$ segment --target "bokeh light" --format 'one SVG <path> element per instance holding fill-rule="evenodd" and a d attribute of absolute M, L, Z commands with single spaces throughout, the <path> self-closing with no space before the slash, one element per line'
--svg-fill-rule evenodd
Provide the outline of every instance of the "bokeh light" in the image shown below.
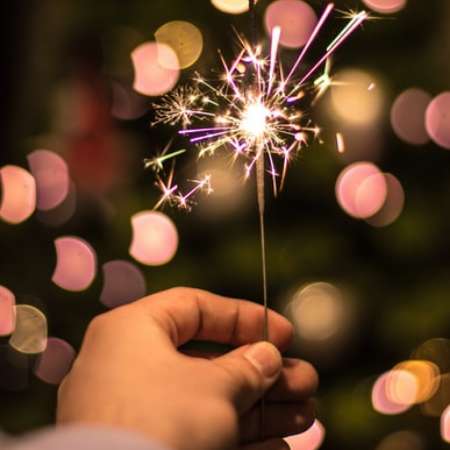
<path fill-rule="evenodd" d="M 2 188 L 2 193 L 0 207 L 0 218 L 9 223 L 14 224 L 18 224 L 29 218 L 35 210 L 36 206 L 36 182 L 32 175 L 27 171 L 19 166 L 8 165 L 0 168 L 0 180 Z"/>
<path fill-rule="evenodd" d="M 37 202 L 36 207 L 41 210 L 49 210 L 54 208 L 61 204 L 68 194 L 70 182 L 69 173 L 67 165 L 63 158 L 54 152 L 47 150 L 35 150 L 27 156 L 29 166 L 32 174 L 36 181 L 37 195 Z"/>
<path fill-rule="evenodd" d="M 45 211 L 37 211 L 36 218 L 42 223 L 48 226 L 53 227 L 58 227 L 64 224 L 72 218 L 76 211 L 77 205 L 77 192 L 75 184 L 71 181 L 69 186 L 69 190 L 68 194 L 62 203 L 55 208 L 51 210 Z"/>
<path fill-rule="evenodd" d="M 429 94 L 421 89 L 415 88 L 411 88 L 400 94 L 396 99 L 391 109 L 391 124 L 394 131 L 399 138 L 412 145 L 422 145 L 428 142 L 429 138 L 425 126 L 425 113 L 432 98 Z"/>
<path fill-rule="evenodd" d="M 105 263 L 102 268 L 103 272 L 103 288 L 100 296 L 100 300 L 106 307 L 113 308 L 128 303 L 141 298 L 146 295 L 146 281 L 140 269 L 130 262 L 121 260 L 115 260 Z"/>
<path fill-rule="evenodd" d="M 407 5 L 407 0 L 363 0 L 364 4 L 371 9 L 376 12 L 386 14 L 390 14 L 395 13 L 403 9 Z"/>
<path fill-rule="evenodd" d="M 438 384 L 439 386 L 435 394 L 427 401 L 421 405 L 423 413 L 426 415 L 434 417 L 440 417 L 444 411 L 450 403 L 450 373 L 446 373 L 439 376 Z"/>
<path fill-rule="evenodd" d="M 184 69 L 191 66 L 197 61 L 201 54 L 203 49 L 203 37 L 201 32 L 196 26 L 189 22 L 176 20 L 177 21 L 171 21 L 161 26 L 155 33 L 155 40 L 160 44 L 166 44 L 173 50 L 174 50 L 178 58 L 179 68 Z M 160 62 L 163 67 L 166 67 L 166 61 L 162 60 Z M 169 66 L 168 69 L 177 69 L 177 67 Z"/>
<path fill-rule="evenodd" d="M 47 345 L 45 351 L 41 354 L 36 362 L 34 369 L 35 375 L 42 381 L 46 383 L 55 385 L 60 384 L 63 379 L 69 371 L 75 358 L 76 353 L 72 346 L 67 342 L 61 339 L 53 337 L 49 337 L 47 340 Z"/>
<path fill-rule="evenodd" d="M 219 219 L 223 219 L 225 216 L 239 214 L 244 203 L 253 200 L 250 196 L 247 188 L 242 181 L 242 173 L 238 170 L 236 166 L 230 167 L 224 159 L 221 163 L 212 165 L 204 160 L 205 164 L 199 161 L 198 179 L 203 179 L 207 174 L 211 177 L 211 181 L 213 185 L 214 195 L 205 196 L 198 205 L 197 210 L 202 216 L 202 219 L 212 220 Z"/>
<path fill-rule="evenodd" d="M 178 244 L 178 233 L 175 225 L 170 218 L 161 212 L 151 211 L 143 211 L 131 217 L 132 233 L 132 241 L 129 250 L 130 255 L 139 262 L 146 265 L 156 266 L 165 264 L 173 258 L 177 250 Z"/>
<path fill-rule="evenodd" d="M 271 34 L 273 28 L 277 26 L 281 27 L 280 44 L 289 48 L 296 48 L 304 46 L 312 33 L 317 23 L 317 16 L 314 10 L 305 2 L 301 0 L 276 0 L 267 7 L 265 14 L 265 25 L 267 33 Z"/>
<path fill-rule="evenodd" d="M 336 182 L 336 186 L 335 191 L 337 200 L 342 209 L 354 218 L 366 219 L 376 214 L 383 206 L 386 200 L 387 194 L 387 187 L 386 178 L 375 164 L 368 162 L 357 162 L 346 167 L 340 174 Z"/>
<path fill-rule="evenodd" d="M 302 288 L 295 293 L 289 308 L 298 334 L 304 339 L 314 341 L 320 341 L 327 340 L 339 332 L 340 328 L 345 325 L 346 319 L 346 310 L 341 291 L 332 284 L 321 282 L 310 284 Z"/>
<path fill-rule="evenodd" d="M 424 439 L 417 433 L 413 431 L 407 430 L 403 430 L 396 432 L 392 433 L 387 436 L 380 442 L 376 448 L 376 450 L 425 450 L 426 448 L 424 443 Z"/>
<path fill-rule="evenodd" d="M 3 286 L 0 286 L 0 336 L 7 336 L 13 333 L 15 326 L 15 296 L 10 290 Z"/>
<path fill-rule="evenodd" d="M 372 75 L 364 71 L 353 69 L 347 69 L 339 72 L 333 77 L 335 84 L 331 88 L 331 104 L 338 117 L 348 123 L 354 126 L 364 126 L 369 125 L 373 126 L 380 117 L 383 111 L 384 97 L 381 87 L 381 83 Z M 374 89 L 368 89 L 374 82 L 377 87 Z"/>
<path fill-rule="evenodd" d="M 177 83 L 179 76 L 179 64 L 177 56 L 174 50 L 166 44 L 161 44 L 154 42 L 145 42 L 134 49 L 131 55 L 135 74 L 133 88 L 139 93 L 149 96 L 158 96 L 166 93 L 172 89 Z"/>
<path fill-rule="evenodd" d="M 450 405 L 449 405 L 442 414 L 441 419 L 441 434 L 442 438 L 445 442 L 450 443 Z"/>
<path fill-rule="evenodd" d="M 444 92 L 431 101 L 426 111 L 426 128 L 432 140 L 438 145 L 446 149 L 450 149 L 450 92 Z"/>
<path fill-rule="evenodd" d="M 373 216 L 367 219 L 367 222 L 371 225 L 377 227 L 385 227 L 395 222 L 400 216 L 403 211 L 405 200 L 405 195 L 404 190 L 399 180 L 394 175 L 387 173 L 384 174 L 386 184 L 387 192 L 385 201 L 381 209 Z"/>
<path fill-rule="evenodd" d="M 433 338 L 435 339 L 430 339 L 421 344 L 418 348 L 413 351 L 412 358 L 415 359 L 426 360 L 431 362 L 435 364 L 439 369 L 441 373 L 445 373 L 450 372 L 450 340 L 443 338 Z"/>
<path fill-rule="evenodd" d="M 16 306 L 16 324 L 15 329 L 9 340 L 9 344 L 18 352 L 26 354 L 37 354 L 41 353 L 45 350 L 47 342 L 47 322 L 46 318 L 42 312 L 34 306 L 23 304 Z"/>
<path fill-rule="evenodd" d="M 78 237 L 66 236 L 56 239 L 54 243 L 56 250 L 56 266 L 52 278 L 53 283 L 65 290 L 72 291 L 81 291 L 87 289 L 91 284 L 96 276 L 97 268 L 97 260 L 95 251 L 88 243 Z"/>
<path fill-rule="evenodd" d="M 440 372 L 438 366 L 429 361 L 423 360 L 409 360 L 399 363 L 394 367 L 394 371 L 405 371 L 410 373 L 416 378 L 417 389 L 416 396 L 413 403 L 421 403 L 430 399 L 438 390 L 440 378 L 439 379 Z"/>
<path fill-rule="evenodd" d="M 135 91 L 125 83 L 114 80 L 111 83 L 111 114 L 116 118 L 122 120 L 134 120 L 144 115 L 149 108 L 148 99 Z"/>
<path fill-rule="evenodd" d="M 387 415 L 394 415 L 402 413 L 411 408 L 416 397 L 417 389 L 417 385 L 416 378 L 410 373 L 406 371 L 390 371 L 381 375 L 374 384 L 372 390 L 372 405 L 375 411 Z"/>
<path fill-rule="evenodd" d="M 249 10 L 249 0 L 211 0 L 212 5 L 214 6 L 219 10 L 225 13 L 232 14 L 241 14 Z"/>
<path fill-rule="evenodd" d="M 289 445 L 290 450 L 318 450 L 324 441 L 326 432 L 324 427 L 320 421 L 316 419 L 311 427 L 306 431 L 300 434 L 295 435 L 284 438 L 285 442 Z"/>

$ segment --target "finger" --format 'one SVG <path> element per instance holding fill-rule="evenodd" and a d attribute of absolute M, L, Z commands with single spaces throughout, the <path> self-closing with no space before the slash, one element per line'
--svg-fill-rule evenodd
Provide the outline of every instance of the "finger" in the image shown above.
<path fill-rule="evenodd" d="M 225 396 L 237 409 L 239 413 L 249 410 L 264 394 L 273 384 L 279 375 L 282 367 L 282 359 L 280 353 L 274 345 L 268 342 L 261 342 L 247 346 L 242 347 L 213 360 L 214 363 L 223 370 L 224 377 L 218 384 L 220 390 Z"/>
<path fill-rule="evenodd" d="M 292 404 L 284 403 L 280 404 L 272 403 L 266 403 L 264 409 L 264 423 L 261 419 L 261 406 L 257 406 L 244 415 L 241 419 L 240 424 L 240 430 L 241 442 L 246 443 L 255 441 L 259 439 L 264 439 L 278 437 L 283 437 L 304 432 L 314 423 L 314 403 L 312 399 L 299 404 Z"/>
<path fill-rule="evenodd" d="M 268 392 L 266 397 L 268 401 L 283 402 L 297 402 L 302 401 L 314 395 L 317 390 L 319 382 L 318 374 L 311 364 L 303 360 L 288 358 L 283 358 L 283 368 L 279 377 L 274 385 Z"/>
<path fill-rule="evenodd" d="M 264 310 L 263 306 L 252 302 L 222 297 L 202 290 L 187 288 L 174 288 L 145 298 L 133 304 L 134 307 L 150 314 L 161 325 L 171 338 L 174 345 L 179 346 L 192 339 L 214 341 L 238 346 L 259 341 L 263 334 Z M 293 334 L 293 328 L 287 319 L 273 311 L 269 311 L 268 321 L 271 340 L 280 350 L 285 350 L 290 344 Z"/>
<path fill-rule="evenodd" d="M 282 439 L 273 439 L 269 440 L 239 447 L 239 450 L 290 450 L 289 445 Z"/>

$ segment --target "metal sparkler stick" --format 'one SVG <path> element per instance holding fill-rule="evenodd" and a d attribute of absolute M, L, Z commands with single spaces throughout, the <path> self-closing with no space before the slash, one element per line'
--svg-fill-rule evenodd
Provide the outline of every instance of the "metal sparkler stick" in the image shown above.
<path fill-rule="evenodd" d="M 257 146 L 256 159 L 256 177 L 257 199 L 259 221 L 259 225 L 261 252 L 261 264 L 262 274 L 263 294 L 264 316 L 263 329 L 262 334 L 263 340 L 269 340 L 268 317 L 268 298 L 267 275 L 266 252 L 265 221 L 265 164 L 264 143 L 258 138 L 255 144 Z M 256 44 L 255 0 L 249 0 L 249 6 L 251 21 L 251 27 L 252 43 L 255 48 Z"/>

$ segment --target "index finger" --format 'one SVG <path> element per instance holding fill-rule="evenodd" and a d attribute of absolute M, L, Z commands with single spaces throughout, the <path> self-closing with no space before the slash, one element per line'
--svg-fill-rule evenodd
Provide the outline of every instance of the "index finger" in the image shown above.
<path fill-rule="evenodd" d="M 174 345 L 178 347 L 190 340 L 198 340 L 211 341 L 239 346 L 259 341 L 263 339 L 264 311 L 263 306 L 252 302 L 219 296 L 203 290 L 187 288 L 175 288 L 149 296 L 136 303 L 136 307 L 145 309 L 169 335 Z M 282 351 L 288 347 L 291 341 L 294 329 L 288 320 L 276 312 L 269 310 L 268 319 L 270 341 Z"/>

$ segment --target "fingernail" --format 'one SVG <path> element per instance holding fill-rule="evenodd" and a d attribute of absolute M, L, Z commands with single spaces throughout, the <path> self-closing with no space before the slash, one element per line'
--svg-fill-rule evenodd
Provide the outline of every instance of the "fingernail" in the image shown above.
<path fill-rule="evenodd" d="M 282 360 L 280 353 L 275 346 L 268 342 L 260 342 L 255 344 L 254 344 L 246 351 L 244 355 L 257 369 L 265 377 L 270 378 L 277 374 L 281 370 Z"/>

